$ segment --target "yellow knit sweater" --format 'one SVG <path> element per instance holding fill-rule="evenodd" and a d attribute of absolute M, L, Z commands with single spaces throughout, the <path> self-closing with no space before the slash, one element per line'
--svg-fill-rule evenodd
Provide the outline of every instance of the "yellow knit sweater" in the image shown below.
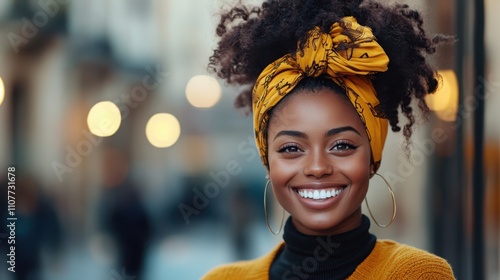
<path fill-rule="evenodd" d="M 451 279 L 455 279 L 451 267 L 444 259 L 419 249 L 389 240 L 378 240 L 374 248 L 368 257 L 358 266 L 354 272 L 348 279 Z M 271 264 L 274 259 L 284 244 L 283 242 L 268 254 L 255 260 L 244 261 L 223 265 L 212 270 L 201 279 L 206 280 L 241 280 L 247 279 L 258 280 L 267 280 Z"/>

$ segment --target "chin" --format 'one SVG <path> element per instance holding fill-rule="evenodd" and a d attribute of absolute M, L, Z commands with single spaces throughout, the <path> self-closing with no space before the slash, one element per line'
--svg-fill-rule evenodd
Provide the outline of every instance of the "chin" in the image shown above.
<path fill-rule="evenodd" d="M 326 235 L 334 233 L 338 230 L 338 228 L 341 223 L 338 219 L 334 218 L 333 219 L 331 214 L 315 214 L 302 218 L 304 219 L 295 219 L 295 225 L 300 224 L 298 229 L 304 233 L 310 235 Z"/>
<path fill-rule="evenodd" d="M 352 213 L 341 213 L 341 211 L 314 213 L 302 213 L 295 215 L 292 214 L 293 221 L 298 230 L 307 235 L 327 235 L 338 234 L 349 231 L 359 226 L 361 219 L 361 209 L 359 208 Z"/>

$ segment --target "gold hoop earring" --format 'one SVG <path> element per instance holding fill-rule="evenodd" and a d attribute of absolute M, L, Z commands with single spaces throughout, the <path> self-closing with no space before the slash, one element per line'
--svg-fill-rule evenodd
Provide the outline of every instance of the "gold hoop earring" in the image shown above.
<path fill-rule="evenodd" d="M 372 174 L 375 175 L 377 175 L 382 178 L 385 183 L 387 186 L 391 195 L 393 207 L 393 213 L 390 221 L 388 224 L 384 225 L 381 224 L 377 221 L 372 213 L 365 195 L 365 202 L 368 209 L 370 215 L 373 220 L 377 226 L 382 227 L 380 228 L 385 228 L 391 225 L 395 219 L 396 215 L 396 209 L 397 211 L 396 205 L 396 201 L 394 193 L 390 185 L 385 178 L 381 175 L 377 173 Z"/>
<path fill-rule="evenodd" d="M 280 233 L 283 226 L 285 214 L 285 210 L 283 209 L 281 221 L 278 231 L 276 232 L 273 231 L 270 225 L 269 220 L 267 209 L 266 197 L 267 195 L 267 190 L 270 183 L 270 179 L 269 181 L 268 179 L 264 190 L 264 208 L 266 224 L 269 230 L 273 235 L 277 235 Z"/>

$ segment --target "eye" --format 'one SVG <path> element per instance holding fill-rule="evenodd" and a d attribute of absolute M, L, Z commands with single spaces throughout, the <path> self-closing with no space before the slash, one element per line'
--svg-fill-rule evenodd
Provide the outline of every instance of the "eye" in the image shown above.
<path fill-rule="evenodd" d="M 357 147 L 357 146 L 350 142 L 346 141 L 337 141 L 332 148 L 332 150 L 342 152 L 346 152 L 351 150 L 355 150 Z"/>
<path fill-rule="evenodd" d="M 278 151 L 280 153 L 294 153 L 301 152 L 301 148 L 300 150 L 297 145 L 293 144 L 285 144 L 280 147 Z"/>

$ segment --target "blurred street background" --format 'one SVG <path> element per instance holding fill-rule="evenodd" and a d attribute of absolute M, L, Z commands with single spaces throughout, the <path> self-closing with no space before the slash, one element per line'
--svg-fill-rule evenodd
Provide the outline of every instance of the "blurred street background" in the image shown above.
<path fill-rule="evenodd" d="M 229 87 L 208 72 L 206 66 L 216 44 L 215 29 L 219 12 L 236 1 L 221 0 L 0 0 L 0 279 L 7 280 L 115 280 L 198 279 L 213 266 L 232 261 L 254 258 L 270 251 L 282 239 L 266 230 L 263 207 L 263 192 L 266 180 L 253 138 L 252 118 L 232 107 L 239 88 Z M 444 33 L 458 36 L 455 44 L 440 47 L 431 59 L 443 78 L 439 92 L 428 100 L 432 110 L 428 122 L 419 124 L 413 138 L 411 159 L 406 158 L 401 134 L 389 133 L 380 173 L 390 182 L 396 194 L 398 212 L 395 223 L 387 229 L 379 229 L 372 222 L 372 231 L 381 239 L 388 238 L 433 252 L 449 260 L 458 279 L 500 279 L 500 39 L 495 31 L 500 24 L 500 1 L 430 0 L 402 1 L 424 12 L 428 33 Z M 370 184 L 368 199 L 378 221 L 389 220 L 392 212 L 391 199 L 383 181 L 375 177 Z M 6 226 L 17 217 L 15 232 L 15 273 L 9 271 L 11 229 Z M 278 227 L 281 211 L 273 196 L 266 198 L 273 206 L 271 224 Z M 8 194 L 8 186 L 15 185 L 15 194 Z"/>

